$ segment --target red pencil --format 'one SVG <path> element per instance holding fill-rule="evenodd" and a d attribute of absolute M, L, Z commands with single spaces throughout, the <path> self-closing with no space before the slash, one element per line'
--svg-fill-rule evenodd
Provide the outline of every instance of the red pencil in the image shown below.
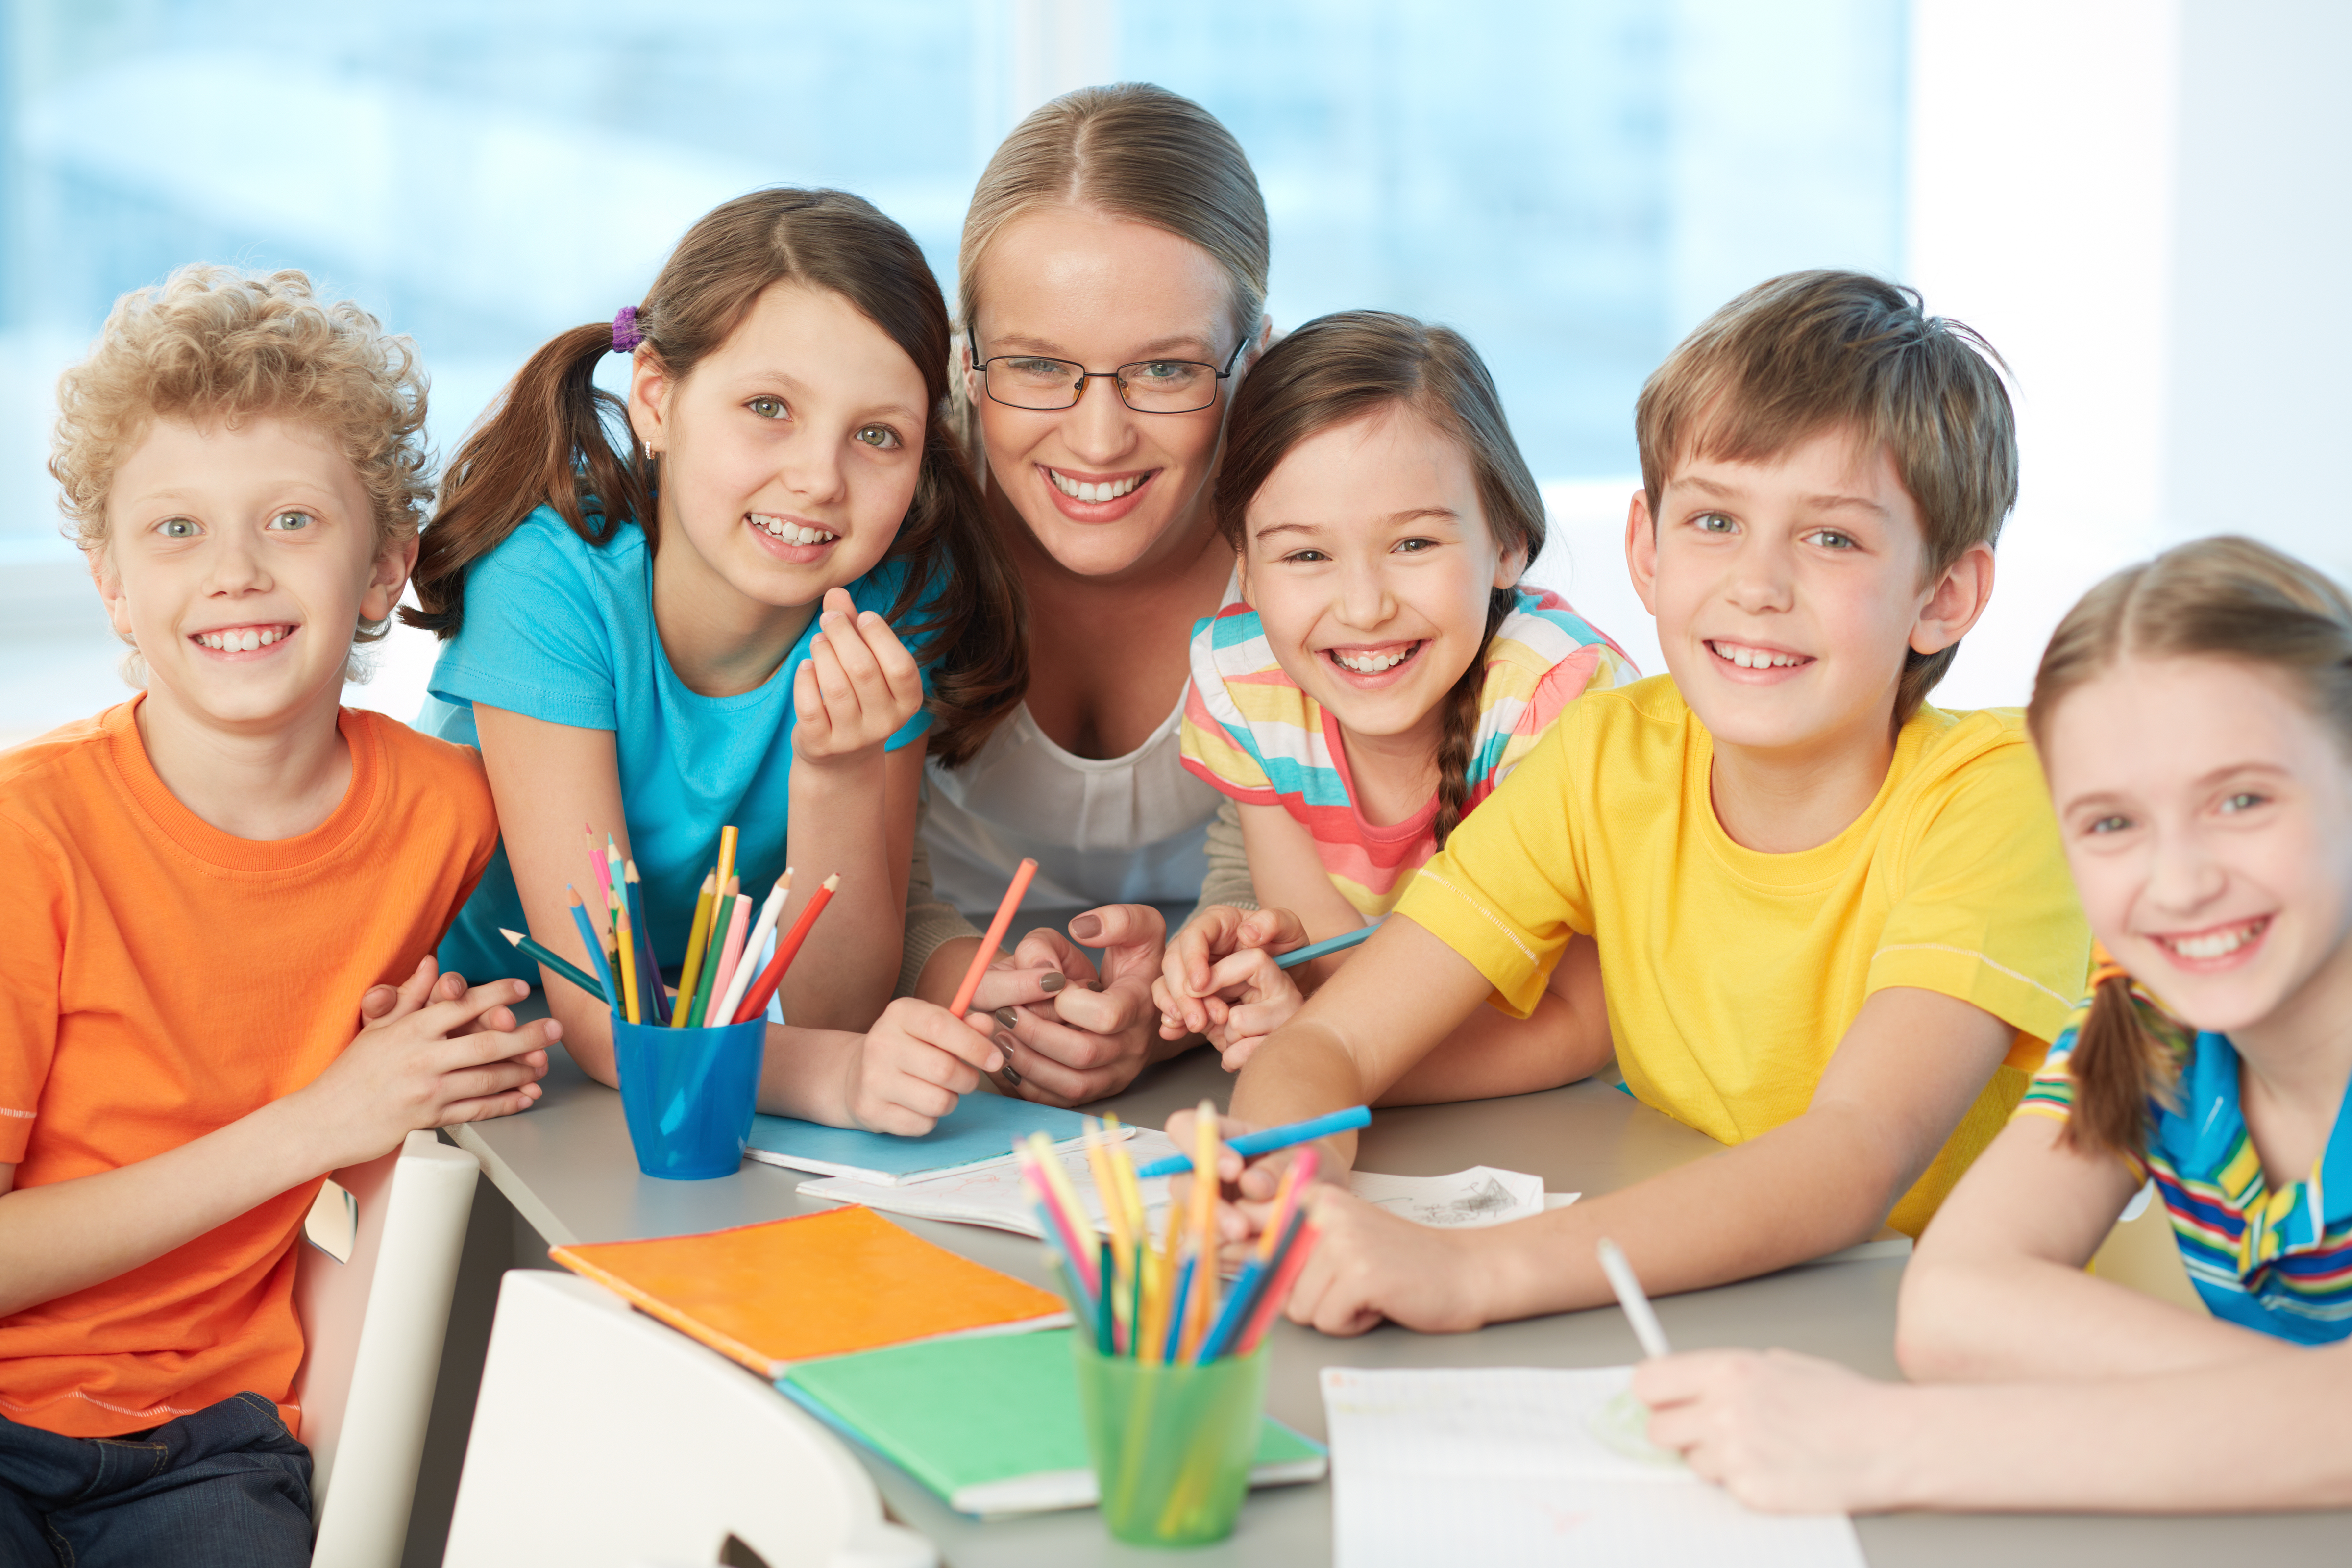
<path fill-rule="evenodd" d="M 969 1010 L 984 973 L 995 958 L 1013 916 L 1039 866 L 1034 858 L 1025 858 L 1021 861 L 949 1010 L 961 1020 Z"/>
<path fill-rule="evenodd" d="M 1280 1310 L 1319 1237 L 1319 1230 L 1310 1218 L 1303 1226 L 1286 1256 L 1281 1258 L 1238 1343 L 1226 1352 L 1234 1357 L 1245 1356 L 1253 1351 Z"/>
<path fill-rule="evenodd" d="M 780 941 L 774 957 L 746 994 L 730 1023 L 740 1023 L 760 1016 L 766 1009 L 782 978 L 823 909 L 829 902 L 841 879 L 838 872 L 828 877 L 813 895 L 789 932 Z"/>

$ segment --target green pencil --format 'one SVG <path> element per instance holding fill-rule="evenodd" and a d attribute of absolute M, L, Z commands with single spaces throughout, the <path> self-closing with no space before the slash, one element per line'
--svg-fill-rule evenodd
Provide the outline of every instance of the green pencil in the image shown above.
<path fill-rule="evenodd" d="M 512 944 L 557 974 L 609 1005 L 609 998 L 604 986 L 593 976 L 524 933 L 500 928 L 500 933 Z"/>

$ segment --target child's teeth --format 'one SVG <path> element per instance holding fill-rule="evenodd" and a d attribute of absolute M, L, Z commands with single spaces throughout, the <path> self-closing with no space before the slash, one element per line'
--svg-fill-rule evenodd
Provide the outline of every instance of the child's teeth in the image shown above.
<path fill-rule="evenodd" d="M 2174 940 L 2170 945 L 2182 955 L 2195 959 L 2216 958 L 2235 951 L 2252 939 L 2258 928 L 2258 922 L 2225 931 L 2207 933 L 2200 936 Z"/>
<path fill-rule="evenodd" d="M 760 514 L 750 514 L 752 521 L 764 531 L 784 542 L 805 545 L 831 542 L 839 536 L 830 531 L 791 523 L 779 519 Z"/>
<path fill-rule="evenodd" d="M 1359 673 L 1379 673 L 1401 664 L 1412 650 L 1411 647 L 1392 653 L 1380 654 L 1351 654 L 1336 650 L 1334 656 L 1343 667 Z"/>

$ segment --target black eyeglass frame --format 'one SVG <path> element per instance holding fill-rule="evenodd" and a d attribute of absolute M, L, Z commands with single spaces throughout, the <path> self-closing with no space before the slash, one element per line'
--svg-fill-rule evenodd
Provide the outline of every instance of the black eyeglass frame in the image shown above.
<path fill-rule="evenodd" d="M 1118 400 L 1132 412 L 1163 415 L 1198 413 L 1215 406 L 1218 397 L 1216 388 L 1231 376 L 1252 339 L 1245 332 L 1222 370 L 1206 362 L 1160 358 L 1122 364 L 1111 372 L 1090 372 L 1082 363 L 1041 354 L 1009 354 L 982 359 L 979 354 L 975 328 L 966 328 L 971 358 L 981 376 L 984 395 L 1000 405 L 1029 412 L 1062 412 L 1076 406 L 1085 395 L 1086 384 L 1093 379 L 1111 379 Z M 1151 409 L 1137 407 L 1127 396 L 1124 373 L 1139 365 L 1156 363 L 1192 364 L 1213 371 L 1212 395 L 1208 401 L 1189 409 Z M 1077 369 L 1069 403 L 1043 408 L 1014 403 L 997 395 L 988 383 L 988 366 L 997 361 L 1015 358 L 1039 360 Z"/>

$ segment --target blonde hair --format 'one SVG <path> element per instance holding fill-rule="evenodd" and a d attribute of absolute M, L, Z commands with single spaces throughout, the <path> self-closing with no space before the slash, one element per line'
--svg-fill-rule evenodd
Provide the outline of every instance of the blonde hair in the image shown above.
<path fill-rule="evenodd" d="M 1636 405 L 1636 432 L 1644 488 L 1654 519 L 1673 467 L 1698 456 L 1741 462 L 1766 459 L 1826 430 L 1843 426 L 1867 448 L 1887 447 L 1903 485 L 1919 510 L 1926 538 L 1924 581 L 1933 581 L 1976 543 L 1992 545 L 2016 500 L 2019 465 L 2012 410 L 1990 343 L 1960 322 L 1925 315 L 1917 291 L 1860 273 L 1818 269 L 1770 279 L 1720 309 L 1681 343 L 1644 384 Z M 1931 655 L 1907 649 L 1892 717 L 1897 729 L 1914 714 L 1958 655 L 1958 641 Z"/>
<path fill-rule="evenodd" d="M 1231 323 L 1244 338 L 1253 332 L 1264 309 L 1270 261 L 1268 220 L 1254 172 L 1237 140 L 1214 116 L 1190 100 L 1152 84 L 1130 82 L 1081 89 L 1049 101 L 1024 119 L 996 149 L 979 179 L 963 226 L 958 258 L 957 325 L 969 336 L 980 305 L 980 269 L 990 244 L 1007 225 L 1029 211 L 1050 206 L 1090 208 L 1162 230 L 1198 245 L 1225 274 L 1231 299 Z"/>
<path fill-rule="evenodd" d="M 267 275 L 196 263 L 175 269 L 160 287 L 133 290 L 117 300 L 89 356 L 60 376 L 48 465 L 76 544 L 95 555 L 109 544 L 108 500 L 119 468 L 158 418 L 241 421 L 273 415 L 321 428 L 349 459 L 371 499 L 378 554 L 415 536 L 431 490 L 425 437 L 426 381 L 411 341 L 383 332 L 378 320 L 352 302 L 320 303 L 305 274 L 289 268 Z M 383 636 L 380 627 L 359 634 L 360 642 Z"/>
<path fill-rule="evenodd" d="M 2095 586 L 2062 620 L 2039 664 L 2026 721 L 2037 745 L 2046 752 L 2055 712 L 2065 699 L 2126 658 L 2217 657 L 2286 675 L 2312 713 L 2352 756 L 2352 597 L 2325 574 L 2287 554 L 2243 536 L 2218 536 L 2192 542 L 2117 573 Z M 2095 975 L 2090 1014 L 2079 1027 L 2069 1067 L 2076 1089 L 2064 1136 L 2074 1147 L 2143 1153 L 2147 1100 L 2171 1089 L 2172 1054 L 2147 1028 L 2133 1001 L 2131 977 L 2109 963 Z"/>

